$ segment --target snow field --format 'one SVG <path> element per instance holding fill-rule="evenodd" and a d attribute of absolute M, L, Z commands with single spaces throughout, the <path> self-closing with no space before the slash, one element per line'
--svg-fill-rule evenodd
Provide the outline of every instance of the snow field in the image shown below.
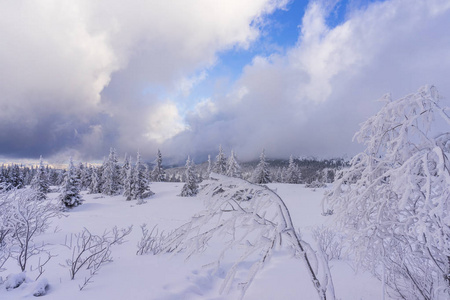
<path fill-rule="evenodd" d="M 227 269 L 233 263 L 231 254 L 217 272 L 207 265 L 216 260 L 220 250 L 220 243 L 212 243 L 208 250 L 187 260 L 184 254 L 136 255 L 137 244 L 141 237 L 140 225 L 146 223 L 149 229 L 158 224 L 159 229 L 167 232 L 187 222 L 191 216 L 203 209 L 203 200 L 199 197 L 178 197 L 184 183 L 151 183 L 151 190 L 156 193 L 142 205 L 136 205 L 137 201 L 127 201 L 121 196 L 90 195 L 83 193 L 84 204 L 65 213 L 66 217 L 53 220 L 51 227 L 46 233 L 37 237 L 35 241 L 50 244 L 47 248 L 54 257 L 44 267 L 45 271 L 41 277 L 49 282 L 49 290 L 43 299 L 131 299 L 135 300 L 154 299 L 239 299 L 240 293 L 235 283 L 228 293 L 220 294 L 220 287 L 226 275 Z M 317 294 L 310 281 L 302 260 L 293 258 L 289 249 L 280 249 L 257 275 L 244 298 L 248 300 L 293 299 L 317 299 Z M 112 246 L 112 254 L 113 262 L 105 264 L 91 282 L 80 292 L 79 287 L 89 273 L 85 270 L 81 270 L 74 280 L 70 280 L 68 269 L 61 266 L 71 255 L 71 250 L 62 245 L 85 227 L 92 233 L 100 235 L 114 227 L 123 228 L 133 225 L 133 230 L 125 239 L 126 243 Z M 301 230 L 302 237 L 315 247 L 309 231 L 315 226 L 323 225 L 330 226 L 332 219 L 321 215 L 321 201 L 324 189 L 311 190 L 295 184 L 269 184 L 286 202 L 295 226 Z M 332 261 L 331 266 L 337 299 L 359 300 L 381 299 L 381 283 L 367 273 L 356 273 L 347 261 Z M 34 280 L 38 271 L 27 271 L 26 275 L 31 281 L 16 289 L 8 291 L 0 284 L 0 299 L 5 300 L 33 298 Z M 4 278 L 10 273 L 19 273 L 19 268 L 13 259 L 4 266 L 7 270 L 0 273 Z M 245 272 L 252 263 L 251 262 L 240 264 L 236 278 L 245 278 Z M 37 260 L 33 259 L 30 265 L 36 268 Z M 57 194 L 48 195 L 55 198 Z"/>

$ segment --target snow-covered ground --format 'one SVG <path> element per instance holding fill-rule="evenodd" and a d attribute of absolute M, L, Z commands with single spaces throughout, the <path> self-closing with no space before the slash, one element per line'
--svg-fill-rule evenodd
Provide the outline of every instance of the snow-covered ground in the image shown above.
<path fill-rule="evenodd" d="M 204 207 L 201 197 L 184 198 L 177 196 L 181 191 L 182 183 L 151 183 L 151 190 L 156 193 L 143 205 L 136 205 L 136 201 L 127 201 L 121 196 L 110 197 L 98 194 L 91 195 L 83 194 L 84 204 L 66 213 L 66 217 L 53 220 L 51 227 L 46 233 L 37 237 L 36 241 L 49 243 L 48 249 L 54 257 L 44 266 L 45 272 L 40 276 L 49 282 L 49 290 L 43 299 L 167 299 L 238 299 L 241 295 L 235 285 L 228 294 L 220 294 L 220 287 L 226 272 L 226 263 L 216 272 L 204 266 L 214 260 L 220 251 L 219 245 L 202 255 L 193 256 L 189 261 L 182 254 L 136 255 L 137 244 L 141 237 L 140 225 L 146 223 L 150 229 L 157 224 L 160 230 L 170 231 L 183 224 Z M 317 299 L 317 295 L 305 270 L 303 261 L 294 258 L 288 249 L 280 249 L 274 253 L 273 257 L 258 274 L 243 299 Z M 110 230 L 115 226 L 121 228 L 133 225 L 132 233 L 126 237 L 127 243 L 112 246 L 113 262 L 105 264 L 91 282 L 81 292 L 79 288 L 88 274 L 85 270 L 79 271 L 74 280 L 70 279 L 68 268 L 64 267 L 66 260 L 71 257 L 71 251 L 64 245 L 71 236 L 86 228 L 92 233 L 101 235 L 105 230 Z M 321 216 L 321 201 L 324 189 L 307 189 L 302 185 L 278 184 L 268 184 L 281 196 L 288 206 L 295 226 L 300 228 L 304 239 L 311 242 L 310 231 L 314 226 L 324 225 L 329 226 L 332 218 Z M 331 266 L 337 299 L 382 299 L 381 283 L 369 274 L 362 272 L 356 273 L 348 262 L 333 260 Z M 28 298 L 32 297 L 37 283 L 33 282 L 39 272 L 28 270 L 26 274 L 30 281 L 13 290 L 7 291 L 4 284 L 0 284 L 0 300 Z M 0 273 L 3 279 L 10 273 L 21 273 L 17 263 L 12 259 L 4 266 L 7 270 Z M 34 260 L 30 262 L 34 270 L 38 262 Z M 57 193 L 49 196 L 56 197 Z"/>

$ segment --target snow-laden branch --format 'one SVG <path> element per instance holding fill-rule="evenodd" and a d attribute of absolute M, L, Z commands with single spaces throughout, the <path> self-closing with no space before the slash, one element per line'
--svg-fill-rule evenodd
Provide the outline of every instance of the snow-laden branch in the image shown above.
<path fill-rule="evenodd" d="M 450 148 L 450 138 L 448 109 L 439 105 L 440 98 L 435 87 L 426 85 L 416 93 L 394 101 L 389 100 L 380 112 L 362 124 L 360 131 L 356 133 L 355 138 L 367 146 L 366 150 L 354 157 L 349 168 L 342 173 L 340 179 L 335 182 L 334 188 L 327 196 L 325 202 L 329 205 L 328 210 L 336 213 L 337 219 L 351 239 L 353 249 L 361 264 L 368 267 L 400 296 L 409 299 L 435 299 L 450 295 Z"/>
<path fill-rule="evenodd" d="M 323 265 L 323 260 L 317 259 L 316 254 L 306 242 L 300 239 L 294 228 L 289 211 L 282 199 L 274 192 L 267 187 L 253 184 L 241 179 L 233 178 L 211 173 L 211 182 L 203 188 L 198 196 L 205 199 L 206 209 L 193 217 L 191 220 L 163 238 L 160 244 L 162 252 L 184 252 L 188 258 L 206 250 L 210 244 L 220 242 L 222 250 L 217 259 L 212 265 L 219 268 L 225 256 L 235 249 L 239 249 L 240 255 L 229 269 L 221 288 L 221 292 L 228 291 L 236 278 L 236 274 L 239 266 L 242 262 L 254 261 L 247 275 L 246 279 L 239 283 L 243 296 L 253 280 L 256 274 L 270 259 L 273 251 L 276 247 L 287 246 L 293 249 L 296 257 L 300 258 L 304 261 L 312 282 L 320 299 L 334 299 L 334 292 L 330 278 L 328 267 Z"/>

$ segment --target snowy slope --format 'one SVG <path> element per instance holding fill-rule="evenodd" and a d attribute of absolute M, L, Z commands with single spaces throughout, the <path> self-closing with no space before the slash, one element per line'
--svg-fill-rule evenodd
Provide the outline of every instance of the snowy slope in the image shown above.
<path fill-rule="evenodd" d="M 143 205 L 136 205 L 135 201 L 127 202 L 122 196 L 84 195 L 85 203 L 67 213 L 65 217 L 53 220 L 51 228 L 35 240 L 51 244 L 47 247 L 54 257 L 49 261 L 41 278 L 48 280 L 50 287 L 45 299 L 163 299 L 238 299 L 240 295 L 235 285 L 228 294 L 220 294 L 219 289 L 226 272 L 226 263 L 218 272 L 202 267 L 215 259 L 210 251 L 204 255 L 197 255 L 186 261 L 183 255 L 164 254 L 156 256 L 149 254 L 140 256 L 136 255 L 137 244 L 141 236 L 140 225 L 146 223 L 151 228 L 157 224 L 160 230 L 170 231 L 188 221 L 191 216 L 203 208 L 203 200 L 198 197 L 184 198 L 177 196 L 181 192 L 182 183 L 152 183 L 151 188 L 156 194 Z M 275 252 L 272 259 L 256 277 L 243 299 L 318 299 L 305 270 L 303 261 L 293 258 L 288 248 Z M 79 285 L 83 284 L 87 271 L 80 272 L 74 280 L 70 280 L 68 269 L 61 266 L 71 255 L 70 250 L 63 245 L 71 235 L 79 232 L 85 227 L 95 234 L 101 234 L 115 226 L 121 228 L 133 225 L 133 231 L 126 238 L 126 243 L 112 247 L 113 262 L 106 264 L 86 287 L 80 292 Z M 300 228 L 304 239 L 311 242 L 310 229 L 321 224 L 329 225 L 331 218 L 321 216 L 321 200 L 323 193 L 322 188 L 315 191 L 305 188 L 301 185 L 277 184 L 269 184 L 285 201 L 290 211 L 295 226 Z M 332 261 L 332 270 L 337 299 L 381 299 L 381 284 L 367 273 L 356 274 L 346 261 Z M 6 291 L 4 285 L 0 285 L 0 300 L 33 298 L 32 294 L 35 283 L 29 282 L 14 290 Z M 4 266 L 7 270 L 0 273 L 4 280 L 9 273 L 19 273 L 19 268 L 15 261 L 11 260 Z M 27 277 L 32 281 L 38 276 L 38 271 L 27 271 Z M 213 252 L 220 252 L 219 246 L 214 245 Z M 36 268 L 37 261 L 32 261 L 33 268 Z M 49 196 L 56 197 L 56 193 Z"/>

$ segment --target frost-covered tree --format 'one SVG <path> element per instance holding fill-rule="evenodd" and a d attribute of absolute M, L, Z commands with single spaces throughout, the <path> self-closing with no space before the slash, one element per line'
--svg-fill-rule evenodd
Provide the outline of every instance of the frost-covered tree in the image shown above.
<path fill-rule="evenodd" d="M 219 147 L 219 152 L 217 156 L 216 157 L 216 161 L 214 167 L 214 172 L 225 175 L 227 170 L 227 162 L 226 157 L 224 153 L 221 144 Z"/>
<path fill-rule="evenodd" d="M 108 158 L 105 162 L 102 176 L 103 184 L 102 189 L 102 193 L 109 195 L 117 195 L 120 191 L 121 187 L 120 180 L 120 168 L 116 154 L 115 148 L 110 148 L 110 153 Z"/>
<path fill-rule="evenodd" d="M 46 170 L 44 166 L 42 156 L 40 158 L 39 166 L 36 171 L 31 183 L 32 188 L 36 191 L 36 198 L 40 200 L 45 199 L 46 199 L 46 194 L 50 192 L 49 183 Z"/>
<path fill-rule="evenodd" d="M 128 201 L 132 200 L 133 194 L 134 176 L 133 167 L 132 167 L 130 159 L 128 159 L 128 165 L 124 165 L 123 171 L 124 169 L 126 172 L 125 176 L 123 180 L 123 184 L 124 190 L 123 195 L 126 199 Z"/>
<path fill-rule="evenodd" d="M 146 168 L 142 165 L 140 155 L 140 153 L 138 152 L 135 166 L 134 171 L 133 185 L 132 192 L 133 198 L 138 200 L 138 204 L 142 204 L 145 202 L 142 200 L 153 194 L 150 190 L 148 181 L 145 172 L 146 174 Z"/>
<path fill-rule="evenodd" d="M 23 188 L 24 186 L 24 176 L 19 165 L 14 164 L 14 165 L 11 166 L 8 171 L 8 181 L 11 187 L 19 188 Z"/>
<path fill-rule="evenodd" d="M 366 145 L 365 151 L 355 156 L 352 160 L 349 168 L 344 170 L 325 200 L 329 204 L 328 211 L 334 211 L 339 223 L 351 239 L 352 245 L 361 264 L 371 270 L 402 299 L 448 299 L 450 295 L 450 142 L 448 107 L 442 108 L 439 103 L 440 98 L 434 86 L 424 86 L 416 93 L 394 101 L 388 96 L 383 99 L 386 103 L 378 113 L 365 122 L 355 136 L 356 140 Z"/>
<path fill-rule="evenodd" d="M 185 183 L 183 186 L 180 196 L 184 197 L 188 197 L 195 196 L 198 192 L 197 175 L 195 171 L 195 166 L 193 160 L 190 160 L 190 157 L 188 156 L 185 167 L 185 174 L 186 178 Z"/>
<path fill-rule="evenodd" d="M 89 188 L 89 193 L 92 194 L 101 193 L 101 188 L 99 176 L 99 169 L 97 168 L 92 168 L 90 183 Z"/>
<path fill-rule="evenodd" d="M 191 220 L 168 234 L 160 236 L 157 248 L 153 247 L 149 250 L 155 250 L 159 253 L 184 253 L 188 258 L 198 254 L 210 257 L 218 256 L 204 267 L 224 273 L 222 285 L 220 289 L 221 293 L 229 291 L 234 284 L 240 288 L 242 299 L 257 273 L 268 263 L 275 250 L 282 248 L 292 250 L 292 257 L 303 261 L 307 272 L 320 300 L 334 300 L 334 287 L 327 261 L 305 241 L 301 237 L 295 229 L 288 209 L 284 202 L 275 192 L 264 186 L 257 186 L 241 179 L 224 176 L 212 173 L 210 177 L 214 178 L 199 192 L 205 200 L 206 208 L 193 216 Z M 232 257 L 236 260 L 231 264 L 223 264 L 224 257 Z M 221 249 L 217 251 L 218 244 Z"/>
<path fill-rule="evenodd" d="M 82 204 L 82 198 L 80 194 L 80 188 L 79 177 L 78 179 L 76 168 L 73 163 L 72 157 L 71 156 L 69 163 L 68 169 L 65 175 L 65 179 L 63 184 L 61 188 L 61 193 L 59 196 L 60 201 L 64 208 L 70 208 L 75 207 Z"/>
<path fill-rule="evenodd" d="M 166 181 L 166 175 L 162 165 L 162 155 L 160 150 L 158 148 L 157 156 L 155 161 L 155 165 L 152 171 L 151 177 L 154 182 L 161 182 Z"/>
<path fill-rule="evenodd" d="M 260 156 L 260 160 L 252 175 L 251 181 L 258 184 L 263 184 L 270 183 L 271 181 L 271 177 L 269 169 L 269 164 L 266 162 L 265 157 L 265 150 L 263 149 L 261 154 Z"/>
<path fill-rule="evenodd" d="M 125 153 L 124 160 L 124 161 L 121 168 L 120 173 L 120 181 L 122 186 L 124 186 L 127 176 L 128 170 L 132 167 L 131 164 L 131 160 L 130 162 L 131 157 L 126 154 Z"/>
<path fill-rule="evenodd" d="M 284 181 L 287 183 L 296 184 L 300 182 L 300 171 L 297 165 L 294 160 L 293 156 L 291 155 L 289 160 L 289 164 L 284 177 Z"/>
<path fill-rule="evenodd" d="M 212 171 L 212 166 L 211 157 L 212 156 L 208 155 L 207 165 L 206 176 L 208 179 Z"/>
<path fill-rule="evenodd" d="M 227 168 L 226 175 L 232 177 L 241 178 L 242 174 L 241 173 L 241 168 L 236 159 L 234 151 L 232 149 L 231 154 L 227 162 Z"/>

